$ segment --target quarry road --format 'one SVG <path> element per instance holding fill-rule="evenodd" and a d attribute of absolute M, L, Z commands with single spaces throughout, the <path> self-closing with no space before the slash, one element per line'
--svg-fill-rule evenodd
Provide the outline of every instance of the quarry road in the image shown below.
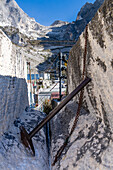
<path fill-rule="evenodd" d="M 45 114 L 41 112 L 28 108 L 18 119 L 17 117 L 11 127 L 1 136 L 0 143 L 0 169 L 5 170 L 28 170 L 26 169 L 33 170 L 49 170 L 50 168 L 49 169 L 48 153 L 46 141 L 46 131 L 45 127 L 39 131 L 39 133 L 34 136 L 36 137 L 33 137 L 33 142 L 35 149 L 35 157 L 31 156 L 31 154 L 26 150 L 21 142 L 20 137 L 20 130 L 19 128 L 21 125 L 25 127 L 28 132 L 30 132 L 36 125 L 39 122 L 45 117 Z"/>

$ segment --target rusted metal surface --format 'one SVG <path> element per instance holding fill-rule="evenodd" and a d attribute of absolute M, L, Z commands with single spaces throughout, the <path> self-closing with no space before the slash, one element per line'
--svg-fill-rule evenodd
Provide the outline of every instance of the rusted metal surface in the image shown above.
<path fill-rule="evenodd" d="M 92 79 L 87 77 L 79 86 L 68 95 L 60 104 L 47 115 L 45 119 L 40 122 L 32 131 L 28 134 L 24 127 L 22 127 L 20 128 L 21 132 L 21 138 L 22 142 L 28 149 L 32 150 L 33 155 L 35 155 L 35 152 L 32 141 L 32 138 L 42 127 L 56 115 L 70 100 L 84 88 L 91 80 Z"/>
<path fill-rule="evenodd" d="M 23 126 L 20 127 L 21 136 L 21 140 L 25 147 L 27 147 L 30 151 L 33 156 L 35 156 L 35 152 L 34 147 L 32 141 L 32 140 L 27 132 Z"/>

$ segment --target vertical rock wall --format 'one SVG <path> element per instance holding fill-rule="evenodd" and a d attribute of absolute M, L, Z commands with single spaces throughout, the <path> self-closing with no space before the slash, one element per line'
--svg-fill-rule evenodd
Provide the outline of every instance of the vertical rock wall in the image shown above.
<path fill-rule="evenodd" d="M 84 91 L 83 107 L 81 110 L 77 125 L 74 131 L 69 140 L 68 144 L 65 148 L 63 152 L 53 168 L 55 170 L 81 170 L 88 169 L 86 170 L 102 169 L 104 170 L 113 169 L 113 0 L 106 0 L 102 6 L 98 11 L 95 16 L 92 20 L 88 25 L 88 33 L 87 56 L 87 63 L 86 61 L 87 69 L 87 76 L 91 77 L 92 79 L 91 83 L 88 84 Z M 67 105 L 65 109 L 58 114 L 54 119 L 52 123 L 52 161 L 58 150 L 65 140 L 70 131 L 72 127 L 77 108 L 77 103 L 79 95 L 74 99 L 74 101 Z M 70 52 L 70 55 L 68 65 L 68 89 L 69 93 L 75 89 L 79 84 L 82 80 L 83 58 L 85 42 L 85 31 L 84 31 L 75 45 Z"/>
<path fill-rule="evenodd" d="M 6 75 L 4 76 L 8 75 L 13 76 L 20 78 L 26 78 L 27 74 L 27 67 L 25 58 L 23 52 L 22 47 L 19 47 L 13 44 L 12 43 L 10 39 L 4 34 L 2 30 L 0 30 L 0 75 Z"/>
<path fill-rule="evenodd" d="M 88 34 L 87 55 L 87 61 L 86 65 L 87 71 L 87 76 L 91 77 L 92 78 L 92 82 L 87 86 L 85 90 L 84 101 L 84 105 L 90 113 L 95 115 L 95 117 L 102 119 L 103 124 L 108 127 L 109 126 L 113 129 L 113 121 L 112 117 L 113 113 L 113 34 L 112 36 L 113 30 L 113 26 L 112 28 L 113 20 L 113 2 L 109 0 L 107 0 L 104 4 L 99 10 L 93 20 L 89 23 L 88 28 Z M 83 63 L 83 56 L 85 40 L 85 31 L 80 37 L 78 42 L 77 43 L 72 49 L 70 53 L 68 72 L 68 84 L 69 92 L 80 83 L 81 79 Z"/>
<path fill-rule="evenodd" d="M 75 156 L 75 163 L 73 167 L 76 169 L 83 168 L 83 164 L 86 169 L 94 169 L 98 168 L 103 169 L 113 169 L 113 154 L 112 150 L 113 146 L 113 134 L 112 136 L 113 130 L 113 1 L 109 0 L 106 0 L 102 6 L 98 11 L 95 16 L 89 24 L 88 27 L 88 34 L 87 55 L 87 59 L 86 66 L 87 70 L 86 75 L 92 78 L 91 84 L 90 82 L 85 89 L 83 103 L 85 109 L 89 114 L 83 118 L 83 116 L 79 116 L 78 127 L 78 132 L 82 131 L 82 137 L 79 141 L 80 143 L 77 149 L 77 142 L 75 142 L 75 149 L 76 147 Z M 69 94 L 81 81 L 82 76 L 83 61 L 83 57 L 85 41 L 85 30 L 80 37 L 77 43 L 70 52 L 70 56 L 68 66 L 68 84 Z M 70 139 L 73 141 L 73 137 Z M 76 96 L 76 101 L 78 98 Z M 71 151 L 71 147 L 69 150 Z M 81 127 L 80 123 L 81 121 Z"/>
<path fill-rule="evenodd" d="M 8 76 L 0 76 L 0 135 L 9 127 L 16 117 L 18 117 L 25 109 L 27 105 L 28 107 L 27 87 L 27 85 L 25 79 L 19 78 Z"/>
<path fill-rule="evenodd" d="M 21 114 L 28 105 L 27 88 L 27 84 L 25 80 L 25 79 L 27 75 L 27 71 L 26 62 L 22 53 L 20 49 L 11 43 L 11 42 L 7 36 L 0 30 L 0 135 L 9 127 L 14 119 L 15 118 Z"/>

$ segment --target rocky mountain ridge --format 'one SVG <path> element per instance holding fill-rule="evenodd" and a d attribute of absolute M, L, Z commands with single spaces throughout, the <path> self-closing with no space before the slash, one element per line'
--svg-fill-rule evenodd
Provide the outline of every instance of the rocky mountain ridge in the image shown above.
<path fill-rule="evenodd" d="M 66 40 L 68 37 L 68 40 L 75 40 L 77 39 L 77 35 L 75 34 L 81 33 L 81 31 L 79 27 L 82 27 L 82 32 L 85 27 L 85 24 L 84 27 L 82 22 L 82 26 L 80 26 L 81 24 L 77 21 L 81 19 L 77 19 L 77 20 L 72 23 L 65 22 L 57 20 L 50 26 L 43 26 L 36 22 L 34 18 L 30 18 L 17 4 L 15 0 L 1 0 L 0 13 L 0 26 L 4 27 L 5 26 L 11 26 L 19 29 L 19 32 L 26 34 L 29 38 L 29 36 L 33 36 L 34 39 L 37 38 L 55 39 L 60 40 Z M 84 23 L 87 24 L 95 14 L 96 12 L 103 2 L 103 0 L 96 0 L 94 4 L 90 3 L 87 3 L 83 6 L 78 14 L 78 18 L 81 16 L 84 20 Z"/>
<path fill-rule="evenodd" d="M 18 5 L 15 0 L 1 0 L 0 9 L 0 26 L 11 26 L 19 29 L 19 31 L 25 34 L 30 34 L 30 31 L 34 30 L 35 33 L 35 30 L 39 30 L 42 26 L 38 23 L 36 22 L 34 18 L 30 18 Z"/>
<path fill-rule="evenodd" d="M 96 0 L 93 4 L 91 3 L 86 2 L 86 3 L 80 10 L 77 16 L 77 19 L 75 20 L 87 19 L 85 20 L 89 22 L 94 16 L 98 8 L 102 5 L 103 1 L 104 0 Z"/>
<path fill-rule="evenodd" d="M 78 16 L 83 14 L 83 11 L 86 11 L 85 19 L 77 20 L 71 23 L 60 21 L 56 21 L 50 26 L 43 26 L 36 22 L 35 19 L 29 17 L 17 4 L 15 0 L 1 0 L 0 11 L 0 27 L 5 34 L 10 38 L 12 42 L 19 46 L 23 47 L 22 50 L 26 51 L 29 56 L 29 52 L 30 50 L 30 55 L 32 55 L 32 63 L 33 61 L 35 62 L 37 57 L 38 63 L 42 62 L 49 57 L 53 56 L 54 54 L 59 52 L 59 48 L 62 52 L 67 52 L 68 54 L 70 50 L 72 46 L 73 45 L 67 46 L 62 42 L 58 42 L 54 43 L 52 42 L 48 43 L 48 42 L 44 43 L 41 41 L 64 41 L 64 40 L 68 41 L 76 41 L 81 33 L 84 29 L 86 25 L 91 19 L 94 15 L 98 8 L 99 8 L 103 1 L 95 0 L 97 1 L 93 4 L 99 4 L 97 5 L 91 5 L 90 3 L 90 11 L 93 11 L 91 17 L 89 17 L 88 9 L 86 8 L 87 4 L 83 7 L 78 15 Z M 68 45 L 71 43 L 69 42 L 65 43 Z M 40 61 L 40 57 L 44 59 L 43 60 L 41 59 Z M 40 45 L 40 41 L 42 42 Z M 34 60 L 34 56 L 35 56 L 35 60 Z"/>

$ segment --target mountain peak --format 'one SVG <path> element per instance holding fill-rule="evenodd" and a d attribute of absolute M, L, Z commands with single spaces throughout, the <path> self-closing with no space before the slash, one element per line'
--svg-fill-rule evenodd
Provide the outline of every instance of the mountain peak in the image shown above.
<path fill-rule="evenodd" d="M 100 6 L 103 4 L 104 0 L 96 0 L 94 3 L 94 4 L 86 2 L 84 6 L 82 7 L 77 16 L 76 22 L 78 20 L 83 19 L 87 20 L 88 23 L 92 18 L 93 16 L 94 18 L 94 15 Z"/>
<path fill-rule="evenodd" d="M 0 26 L 11 26 L 19 29 L 20 31 L 21 32 L 26 34 L 30 34 L 30 31 L 34 31 L 39 30 L 39 29 L 44 26 L 42 26 L 38 23 L 36 22 L 34 18 L 29 17 L 18 5 L 15 0 L 1 0 L 0 9 Z"/>
<path fill-rule="evenodd" d="M 51 25 L 51 26 L 60 25 L 58 24 L 64 25 L 69 23 L 69 22 L 58 20 L 54 21 Z"/>

